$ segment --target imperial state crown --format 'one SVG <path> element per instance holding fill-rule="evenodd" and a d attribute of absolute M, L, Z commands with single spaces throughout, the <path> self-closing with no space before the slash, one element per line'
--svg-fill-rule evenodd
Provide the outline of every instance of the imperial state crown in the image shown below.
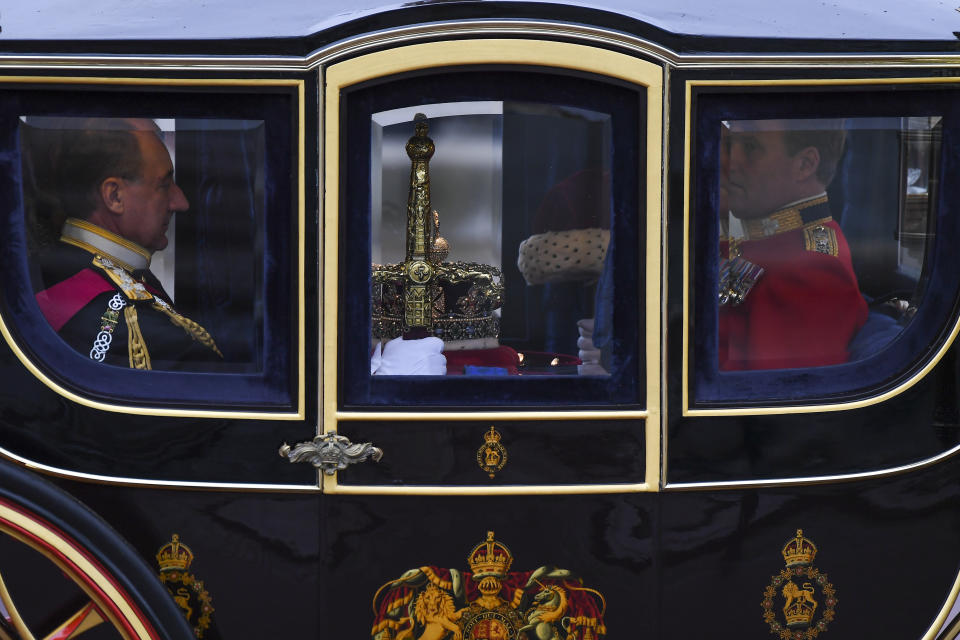
<path fill-rule="evenodd" d="M 490 265 L 468 262 L 446 262 L 450 247 L 446 239 L 440 236 L 439 213 L 431 209 L 429 161 L 435 150 L 434 142 L 428 137 L 428 121 L 422 113 L 415 116 L 415 132 L 406 145 L 406 151 L 411 160 L 411 173 L 408 200 L 404 263 L 372 266 L 372 334 L 374 339 L 385 340 L 403 336 L 408 338 L 437 337 L 445 341 L 445 350 L 486 348 L 495 347 L 500 333 L 499 318 L 494 312 L 501 307 L 504 288 L 500 270 Z"/>

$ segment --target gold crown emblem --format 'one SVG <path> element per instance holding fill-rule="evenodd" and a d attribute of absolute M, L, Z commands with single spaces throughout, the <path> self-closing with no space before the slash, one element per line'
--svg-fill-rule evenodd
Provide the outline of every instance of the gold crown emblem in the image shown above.
<path fill-rule="evenodd" d="M 512 555 L 508 548 L 495 540 L 493 531 L 488 531 L 486 541 L 476 545 L 469 555 L 467 559 L 475 580 L 487 576 L 506 577 L 513 560 Z"/>
<path fill-rule="evenodd" d="M 812 620 L 818 604 L 813 596 L 814 588 L 810 583 L 804 583 L 802 588 L 798 587 L 794 582 L 788 581 L 782 592 L 787 601 L 783 609 L 787 626 L 793 628 L 809 626 Z"/>
<path fill-rule="evenodd" d="M 495 430 L 494 426 L 491 426 L 489 431 L 484 434 L 484 439 L 487 444 L 490 444 L 499 442 L 501 438 L 501 434 Z"/>
<path fill-rule="evenodd" d="M 156 556 L 157 561 L 161 571 L 174 570 L 184 570 L 188 569 L 194 559 L 194 555 L 188 546 L 181 543 L 178 534 L 173 534 L 172 541 L 161 547 Z"/>
<path fill-rule="evenodd" d="M 792 567 L 797 565 L 804 566 L 812 564 L 817 552 L 817 548 L 813 541 L 803 536 L 802 529 L 798 529 L 795 537 L 789 540 L 784 546 L 782 552 L 787 567 Z"/>

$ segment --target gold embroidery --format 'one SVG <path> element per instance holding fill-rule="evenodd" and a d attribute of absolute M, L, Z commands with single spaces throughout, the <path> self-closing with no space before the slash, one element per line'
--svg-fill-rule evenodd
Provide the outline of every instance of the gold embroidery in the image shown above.
<path fill-rule="evenodd" d="M 128 344 L 129 364 L 130 368 L 148 370 L 152 369 L 149 353 L 139 326 L 136 309 L 133 305 L 129 305 L 124 308 L 124 314 L 128 331 Z"/>
<path fill-rule="evenodd" d="M 137 300 L 152 301 L 153 308 L 164 313 L 172 323 L 182 328 L 191 338 L 214 351 L 219 357 L 224 358 L 211 335 L 202 326 L 177 312 L 164 300 L 150 293 L 142 282 L 135 281 L 128 272 L 115 265 L 108 259 L 98 255 L 93 258 L 93 264 L 102 270 L 123 292 L 130 300 Z"/>
<path fill-rule="evenodd" d="M 148 267 L 151 260 L 151 253 L 142 247 L 124 238 L 83 220 L 68 218 L 64 225 L 60 241 L 64 243 L 78 247 L 92 254 L 107 257 L 112 263 L 130 271 Z"/>
<path fill-rule="evenodd" d="M 68 218 L 65 223 L 90 232 L 99 236 L 109 241 L 136 253 L 140 255 L 146 260 L 148 265 L 151 257 L 151 252 L 141 246 L 118 235 L 104 229 L 85 220 L 74 218 Z"/>
<path fill-rule="evenodd" d="M 763 218 L 743 220 L 746 238 L 751 240 L 760 239 L 801 228 L 805 225 L 800 212 L 810 207 L 826 203 L 827 197 L 821 196 L 775 212 Z M 830 221 L 832 217 L 828 216 L 817 220 L 805 224 L 823 224 Z"/>
<path fill-rule="evenodd" d="M 821 224 L 813 224 L 803 228 L 805 249 L 811 251 L 827 255 L 838 256 L 838 244 L 836 232 L 832 227 L 825 226 Z"/>
<path fill-rule="evenodd" d="M 98 254 L 93 257 L 92 264 L 102 270 L 115 285 L 120 288 L 126 297 L 131 300 L 149 300 L 154 297 L 146 288 L 142 283 L 136 281 L 128 272 L 114 264 L 110 259 Z"/>
<path fill-rule="evenodd" d="M 72 245 L 94 254 L 98 255 L 102 254 L 106 256 L 117 265 L 125 269 L 133 271 L 134 268 L 125 262 L 100 250 L 92 245 L 82 240 L 62 236 L 59 240 L 66 244 Z"/>

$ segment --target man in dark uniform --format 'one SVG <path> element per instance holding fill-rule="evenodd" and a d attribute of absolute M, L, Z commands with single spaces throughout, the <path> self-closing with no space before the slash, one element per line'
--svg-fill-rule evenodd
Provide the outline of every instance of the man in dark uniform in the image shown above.
<path fill-rule="evenodd" d="M 849 343 L 866 321 L 868 311 L 851 264 L 850 250 L 839 226 L 832 218 L 825 190 L 832 179 L 843 151 L 845 132 L 835 121 L 731 121 L 721 171 L 721 193 L 726 195 L 730 213 L 739 221 L 742 233 L 721 239 L 719 338 L 719 365 L 721 370 L 770 369 L 822 366 L 847 362 Z"/>
<path fill-rule="evenodd" d="M 218 361 L 223 357 L 207 330 L 174 310 L 171 299 L 149 268 L 152 254 L 167 247 L 166 231 L 173 214 L 187 209 L 190 204 L 174 180 L 172 162 L 154 121 L 143 119 L 89 119 L 57 136 L 56 178 L 59 200 L 66 218 L 58 242 L 40 255 L 40 280 L 35 297 L 45 318 L 66 342 L 95 361 L 139 369 L 203 369 L 202 363 Z"/>

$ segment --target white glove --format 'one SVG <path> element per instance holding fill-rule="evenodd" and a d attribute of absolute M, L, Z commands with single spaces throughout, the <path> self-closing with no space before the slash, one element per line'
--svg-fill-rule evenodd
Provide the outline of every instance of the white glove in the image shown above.
<path fill-rule="evenodd" d="M 577 342 L 578 352 L 578 356 L 583 364 L 578 366 L 578 374 L 583 376 L 604 375 L 609 374 L 600 364 L 601 350 L 596 348 L 593 342 L 592 338 L 594 327 L 594 318 L 577 320 L 577 324 L 579 336 Z"/>
<path fill-rule="evenodd" d="M 588 318 L 586 319 L 582 319 L 577 321 L 578 332 L 580 336 L 591 338 L 594 330 L 594 318 Z"/>
<path fill-rule="evenodd" d="M 371 359 L 371 375 L 446 375 L 446 358 L 442 355 L 443 343 L 441 339 L 434 337 L 412 340 L 408 340 L 398 337 L 388 342 L 383 346 L 382 351 L 376 349 Z"/>

